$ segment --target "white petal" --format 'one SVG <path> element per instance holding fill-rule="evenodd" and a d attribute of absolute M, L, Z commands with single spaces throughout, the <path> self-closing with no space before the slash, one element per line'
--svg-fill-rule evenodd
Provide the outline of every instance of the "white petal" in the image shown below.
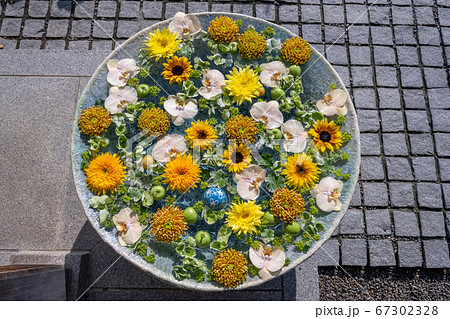
<path fill-rule="evenodd" d="M 289 133 L 293 135 L 293 136 L 297 136 L 301 134 L 304 130 L 303 125 L 298 121 L 294 119 L 292 119 L 287 121 L 281 126 L 282 133 L 284 134 Z"/>
<path fill-rule="evenodd" d="M 340 107 L 337 107 L 337 113 L 335 114 L 342 115 L 346 115 L 347 113 L 347 107 L 344 105 Z"/>
<path fill-rule="evenodd" d="M 334 104 L 339 107 L 345 104 L 347 100 L 347 95 L 344 90 L 338 89 L 336 89 L 330 92 L 331 97 L 332 96 Z"/>
<path fill-rule="evenodd" d="M 318 100 L 316 104 L 317 109 L 323 114 L 327 116 L 332 116 L 336 114 L 337 112 L 337 107 L 334 105 L 329 105 L 324 102 L 324 100 Z"/>
<path fill-rule="evenodd" d="M 312 197 L 313 196 L 315 198 L 316 198 L 319 192 L 319 186 L 317 183 L 314 188 L 314 190 L 313 188 L 310 192 Z"/>
<path fill-rule="evenodd" d="M 114 114 L 122 112 L 125 109 L 123 108 L 118 106 L 118 104 L 120 101 L 120 100 L 117 95 L 113 94 L 110 94 L 105 101 L 105 107 L 110 114 Z"/>
<path fill-rule="evenodd" d="M 268 263 L 267 262 L 266 267 L 270 272 L 274 272 L 278 271 L 284 266 L 285 262 L 285 254 L 284 250 L 280 247 L 278 247 L 273 249 L 272 253 L 272 257 Z"/>
<path fill-rule="evenodd" d="M 328 176 L 320 180 L 319 185 L 320 189 L 322 189 L 328 191 L 332 190 L 337 189 L 343 185 L 342 181 L 339 181 L 333 178 Z"/>
<path fill-rule="evenodd" d="M 253 175 L 253 177 L 255 177 L 261 180 L 264 180 L 266 175 L 266 171 L 261 167 L 257 165 L 250 165 L 243 171 L 248 171 L 252 173 Z"/>
<path fill-rule="evenodd" d="M 178 126 L 182 126 L 180 125 L 184 124 L 185 120 L 182 116 L 172 116 L 172 120 L 174 124 L 174 125 Z"/>
<path fill-rule="evenodd" d="M 221 86 L 225 85 L 224 80 L 225 82 L 225 78 L 224 75 L 218 70 L 214 70 L 208 70 L 207 73 L 207 77 L 210 79 L 211 83 L 212 84 L 216 86 Z"/>
<path fill-rule="evenodd" d="M 170 115 L 174 116 L 178 116 L 180 113 L 180 112 L 177 108 L 176 96 L 172 95 L 170 95 L 166 101 L 164 103 L 164 108 Z"/>
<path fill-rule="evenodd" d="M 107 62 L 107 67 L 109 71 L 114 70 L 112 69 L 117 69 L 118 64 L 118 60 L 114 59 L 112 59 Z"/>
<path fill-rule="evenodd" d="M 259 243 L 259 249 L 257 250 L 251 247 L 249 250 L 249 256 L 250 260 L 254 266 L 258 268 L 262 268 L 264 264 L 264 260 L 261 256 L 265 246 L 261 243 Z"/>
<path fill-rule="evenodd" d="M 134 88 L 130 87 L 126 86 L 128 87 L 123 88 L 122 93 L 123 98 L 125 98 L 126 99 L 128 103 L 133 103 L 137 102 L 138 98 L 137 96 L 137 92 Z"/>
<path fill-rule="evenodd" d="M 127 82 L 123 79 L 121 79 L 121 76 L 122 74 L 120 70 L 116 68 L 117 69 L 112 69 L 108 72 L 107 77 L 107 82 L 114 86 L 122 86 L 126 85 Z"/>
<path fill-rule="evenodd" d="M 260 82 L 264 85 L 268 87 L 277 87 L 278 85 L 278 83 L 276 81 L 272 80 L 272 72 L 268 70 L 263 70 L 261 73 L 260 78 Z"/>
<path fill-rule="evenodd" d="M 179 115 L 185 119 L 192 119 L 196 116 L 198 112 L 198 108 L 196 103 L 192 102 L 195 100 L 187 100 L 186 103 L 184 110 Z"/>
<path fill-rule="evenodd" d="M 322 211 L 326 212 L 330 212 L 334 210 L 335 210 L 336 206 L 334 201 L 330 201 L 327 199 L 329 199 L 327 195 L 325 193 L 319 192 L 321 193 L 317 194 L 316 201 L 317 205 Z"/>
<path fill-rule="evenodd" d="M 241 198 L 248 200 L 254 200 L 258 198 L 260 193 L 260 192 L 259 188 L 252 188 L 248 181 L 243 179 L 241 179 L 237 184 L 237 191 Z"/>
<path fill-rule="evenodd" d="M 111 88 L 110 86 L 109 93 L 110 94 L 118 94 L 120 90 L 120 88 L 116 86 L 112 86 Z"/>
<path fill-rule="evenodd" d="M 290 140 L 286 140 L 282 143 L 284 148 L 287 152 L 298 153 L 302 152 L 306 147 L 307 141 L 307 133 L 305 132 L 304 136 L 299 136 Z"/>
<path fill-rule="evenodd" d="M 129 245 L 133 244 L 138 241 L 141 236 L 142 232 L 142 229 L 139 224 L 135 226 L 130 228 L 125 232 L 119 232 L 119 243 L 121 238 L 123 240 L 121 241 L 127 245 Z"/>
<path fill-rule="evenodd" d="M 265 280 L 269 280 L 267 279 L 273 278 L 273 277 L 267 269 L 268 268 L 263 268 L 258 272 L 258 276 L 262 279 Z"/>

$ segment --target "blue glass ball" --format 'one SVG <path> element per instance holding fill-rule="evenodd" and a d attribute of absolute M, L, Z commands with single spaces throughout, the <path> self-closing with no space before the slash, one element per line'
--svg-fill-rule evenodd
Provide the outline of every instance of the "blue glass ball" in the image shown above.
<path fill-rule="evenodd" d="M 216 187 L 214 187 L 206 190 L 203 195 L 203 198 L 205 202 L 208 207 L 214 210 L 219 210 L 225 206 L 227 199 L 226 193 L 221 189 Z"/>

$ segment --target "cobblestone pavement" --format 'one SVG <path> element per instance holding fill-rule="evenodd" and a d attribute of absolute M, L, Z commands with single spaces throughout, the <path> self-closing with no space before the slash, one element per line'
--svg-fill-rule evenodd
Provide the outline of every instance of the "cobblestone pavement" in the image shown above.
<path fill-rule="evenodd" d="M 57 52 L 107 52 L 138 31 L 164 19 L 172 17 L 177 11 L 193 12 L 212 11 L 234 12 L 257 16 L 277 23 L 302 36 L 327 57 L 341 77 L 348 88 L 357 110 L 361 134 L 362 161 L 360 179 L 349 210 L 332 238 L 325 244 L 324 250 L 344 266 L 383 267 L 412 267 L 441 268 L 450 267 L 449 251 L 450 229 L 450 76 L 450 0 L 306 0 L 264 1 L 109 1 L 105 0 L 85 1 L 61 1 L 18 0 L 13 4 L 3 5 L 0 17 L 0 42 L 6 52 L 27 52 L 23 49 L 47 49 L 50 57 L 56 57 Z M 261 299 L 279 299 L 283 292 L 282 281 L 277 281 L 266 296 Z M 317 255 L 319 266 L 336 266 L 334 261 L 322 250 Z M 98 298 L 102 286 L 93 291 L 92 299 Z M 86 79 L 81 79 L 80 86 L 86 85 Z M 114 291 L 110 291 L 110 298 L 114 298 Z"/>

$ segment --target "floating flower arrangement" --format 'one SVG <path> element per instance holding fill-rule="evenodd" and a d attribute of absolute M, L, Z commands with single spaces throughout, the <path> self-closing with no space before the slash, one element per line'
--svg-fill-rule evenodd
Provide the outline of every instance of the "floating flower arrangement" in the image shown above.
<path fill-rule="evenodd" d="M 340 200 L 342 189 L 351 176 L 336 167 L 350 159 L 345 149 L 352 135 L 342 130 L 347 112 L 347 94 L 333 83 L 319 101 L 301 100 L 302 88 L 301 65 L 310 60 L 311 48 L 307 41 L 297 36 L 282 40 L 270 25 L 260 32 L 250 25 L 244 29 L 241 21 L 225 16 L 215 17 L 203 31 L 197 16 L 178 13 L 167 27 L 149 32 L 136 59 L 111 60 L 107 63 L 109 95 L 81 112 L 77 123 L 90 148 L 81 155 L 86 186 L 93 194 L 89 201 L 90 207 L 97 211 L 99 226 L 114 232 L 120 245 L 125 246 L 150 264 L 159 258 L 156 246 L 174 251 L 172 275 L 180 281 L 190 278 L 201 282 L 207 280 L 223 287 L 239 287 L 249 276 L 269 279 L 280 273 L 291 261 L 285 256 L 288 249 L 305 252 L 319 239 L 324 227 L 314 216 L 343 209 Z M 200 49 L 209 52 L 203 60 L 195 52 Z M 170 95 L 163 87 L 169 87 Z"/>

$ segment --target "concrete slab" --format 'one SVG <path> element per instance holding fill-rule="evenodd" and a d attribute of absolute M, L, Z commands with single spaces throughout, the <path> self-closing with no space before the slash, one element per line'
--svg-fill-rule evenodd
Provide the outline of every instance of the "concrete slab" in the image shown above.
<path fill-rule="evenodd" d="M 314 255 L 305 261 L 293 270 L 284 275 L 284 300 L 319 301 L 319 291 L 318 276 L 317 261 Z"/>

